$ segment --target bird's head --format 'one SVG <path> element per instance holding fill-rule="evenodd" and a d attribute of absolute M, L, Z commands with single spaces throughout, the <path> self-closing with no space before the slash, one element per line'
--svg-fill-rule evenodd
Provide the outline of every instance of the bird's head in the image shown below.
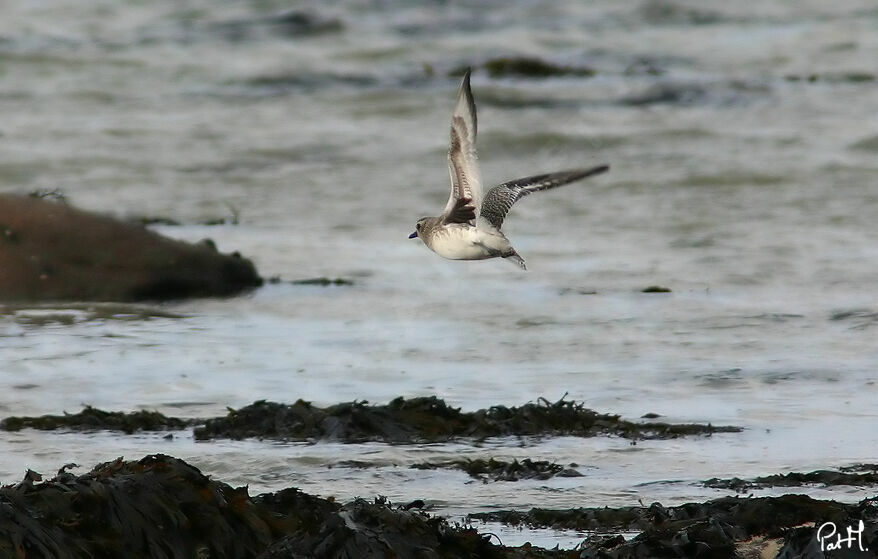
<path fill-rule="evenodd" d="M 409 235 L 410 239 L 419 237 L 421 232 L 423 229 L 427 220 L 430 218 L 424 217 L 417 221 L 415 231 Z"/>

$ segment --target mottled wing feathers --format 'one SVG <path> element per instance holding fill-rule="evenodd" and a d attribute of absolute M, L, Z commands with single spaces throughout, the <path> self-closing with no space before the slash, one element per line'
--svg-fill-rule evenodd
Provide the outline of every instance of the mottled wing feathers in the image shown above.
<path fill-rule="evenodd" d="M 469 198 L 460 198 L 455 202 L 455 206 L 450 211 L 443 215 L 443 222 L 447 224 L 452 223 L 465 223 L 470 224 L 474 222 L 476 218 L 476 211 L 474 206 Z"/>
<path fill-rule="evenodd" d="M 488 191 L 482 204 L 480 215 L 496 228 L 500 228 L 508 212 L 517 200 L 533 192 L 555 188 L 587 177 L 605 172 L 610 168 L 605 165 L 584 169 L 578 169 L 538 175 L 514 180 L 495 186 Z"/>
<path fill-rule="evenodd" d="M 451 182 L 451 192 L 443 214 L 446 223 L 459 206 L 458 201 L 466 198 L 471 205 L 473 214 L 472 223 L 474 225 L 480 210 L 482 198 L 482 189 L 476 149 L 477 123 L 476 108 L 470 85 L 470 71 L 467 70 L 460 87 L 452 118 L 448 159 Z"/>

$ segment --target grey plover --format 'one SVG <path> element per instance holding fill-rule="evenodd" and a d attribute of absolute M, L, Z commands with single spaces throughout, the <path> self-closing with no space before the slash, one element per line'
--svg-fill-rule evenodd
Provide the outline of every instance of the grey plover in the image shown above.
<path fill-rule="evenodd" d="M 424 217 L 418 220 L 415 231 L 408 238 L 419 238 L 432 250 L 444 258 L 455 260 L 478 260 L 498 257 L 507 258 L 526 270 L 526 264 L 500 229 L 509 210 L 517 200 L 534 192 L 555 188 L 609 170 L 608 165 L 602 165 L 537 175 L 506 182 L 493 187 L 483 194 L 476 149 L 477 124 L 476 109 L 470 85 L 470 73 L 468 69 L 460 86 L 452 118 L 450 147 L 448 153 L 448 161 L 451 180 L 451 192 L 443 214 L 437 217 Z"/>

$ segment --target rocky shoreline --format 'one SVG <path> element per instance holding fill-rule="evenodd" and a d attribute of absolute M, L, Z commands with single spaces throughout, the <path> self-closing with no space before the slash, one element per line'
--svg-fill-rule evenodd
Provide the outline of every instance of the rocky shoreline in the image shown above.
<path fill-rule="evenodd" d="M 766 557 L 871 557 L 866 549 L 878 549 L 878 496 L 851 504 L 794 494 L 760 497 L 738 495 L 675 506 L 655 504 L 625 507 L 580 507 L 562 510 L 539 508 L 470 514 L 464 526 L 426 512 L 424 499 L 396 505 L 379 496 L 365 495 L 346 503 L 306 494 L 293 487 L 252 497 L 245 486 L 236 488 L 203 475 L 196 467 L 170 455 L 156 454 L 132 461 L 117 460 L 95 466 L 90 472 L 75 476 L 67 464 L 51 479 L 29 470 L 21 482 L 0 488 L 0 557 L 52 558 L 107 557 L 179 558 L 200 557 L 257 557 L 263 559 L 360 557 L 513 558 Z M 321 408 L 300 400 L 291 405 L 260 401 L 218 418 L 179 419 L 148 411 L 110 412 L 88 407 L 80 413 L 37 417 L 5 417 L 0 428 L 9 431 L 28 429 L 85 431 L 110 430 L 126 433 L 194 429 L 195 438 L 254 438 L 272 440 L 410 443 L 465 439 L 477 441 L 494 436 L 535 437 L 561 435 L 662 439 L 739 432 L 740 427 L 624 421 L 615 415 L 600 414 L 573 401 L 540 401 L 516 407 L 497 406 L 465 413 L 434 397 L 395 399 L 383 406 L 354 401 Z M 509 462 L 492 458 L 409 464 L 414 469 L 460 469 L 483 483 L 580 476 L 576 466 L 526 459 Z M 874 486 L 876 465 L 860 464 L 845 468 L 759 477 L 751 480 L 713 478 L 700 484 L 737 492 L 754 488 L 811 484 Z M 544 549 L 528 544 L 509 548 L 478 528 L 480 521 L 580 532 L 584 538 L 574 549 Z M 856 545 L 831 551 L 822 550 L 818 532 L 823 524 L 856 527 L 863 521 Z M 337 464 L 341 467 L 372 467 L 370 463 Z"/>
<path fill-rule="evenodd" d="M 75 476 L 66 465 L 51 479 L 29 470 L 21 482 L 0 488 L 0 557 L 75 559 L 82 557 L 125 557 L 162 559 L 256 557 L 261 559 L 422 557 L 429 558 L 485 558 L 786 557 L 873 557 L 855 546 L 825 553 L 820 549 L 819 526 L 829 521 L 838 526 L 865 526 L 856 543 L 867 549 L 878 549 L 878 498 L 849 504 L 797 495 L 755 498 L 726 497 L 706 502 L 667 507 L 655 502 L 651 506 L 557 510 L 533 509 L 527 512 L 505 511 L 469 515 L 470 521 L 490 520 L 504 523 L 579 530 L 592 533 L 573 550 L 544 549 L 528 544 L 513 548 L 492 542 L 492 535 L 480 533 L 474 525 L 457 525 L 422 511 L 423 501 L 396 506 L 382 498 L 357 499 L 345 504 L 306 494 L 293 487 L 252 497 L 245 486 L 236 488 L 203 475 L 197 468 L 177 458 L 156 453 L 135 461 L 117 460 L 95 466 L 90 472 Z M 640 532 L 628 540 L 621 533 Z"/>

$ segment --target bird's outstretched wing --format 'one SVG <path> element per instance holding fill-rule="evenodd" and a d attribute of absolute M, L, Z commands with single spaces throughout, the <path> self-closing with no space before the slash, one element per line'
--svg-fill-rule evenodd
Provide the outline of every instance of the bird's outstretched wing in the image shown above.
<path fill-rule="evenodd" d="M 488 191 L 481 206 L 481 216 L 496 228 L 500 228 L 508 212 L 517 200 L 533 192 L 555 188 L 587 177 L 605 172 L 610 168 L 606 164 L 590 168 L 570 170 L 538 175 L 514 180 L 495 186 Z"/>
<path fill-rule="evenodd" d="M 452 118 L 448 159 L 451 182 L 451 192 L 442 217 L 446 223 L 467 223 L 474 225 L 480 211 L 483 196 L 481 180 L 476 149 L 477 123 L 476 108 L 470 85 L 470 70 L 467 70 L 460 86 Z M 472 211 L 462 211 L 461 200 L 467 200 L 466 206 L 472 206 Z"/>

